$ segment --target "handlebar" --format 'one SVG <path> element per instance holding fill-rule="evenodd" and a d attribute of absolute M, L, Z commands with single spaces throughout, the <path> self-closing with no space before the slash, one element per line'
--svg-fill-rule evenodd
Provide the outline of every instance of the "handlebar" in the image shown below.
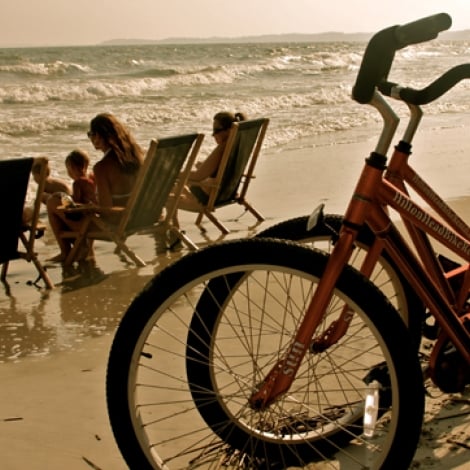
<path fill-rule="evenodd" d="M 352 93 L 353 99 L 361 104 L 365 104 L 370 102 L 373 96 L 375 88 L 382 82 L 386 82 L 394 57 L 396 51 L 410 45 L 415 44 L 433 39 L 437 37 L 439 33 L 450 28 L 452 21 L 450 16 L 445 13 L 440 13 L 401 26 L 397 25 L 382 30 L 375 34 L 368 43 Z"/>
<path fill-rule="evenodd" d="M 399 49 L 403 48 L 410 45 L 428 41 L 437 37 L 439 33 L 448 29 L 449 29 L 452 23 L 451 17 L 445 13 L 441 13 L 414 21 L 396 28 L 395 35 Z"/>
<path fill-rule="evenodd" d="M 386 96 L 399 98 L 405 102 L 414 105 L 423 105 L 431 102 L 443 95 L 461 80 L 470 78 L 470 62 L 453 67 L 425 88 L 419 90 L 406 87 L 400 87 L 395 83 L 384 81 L 378 84 L 378 88 L 381 93 Z"/>

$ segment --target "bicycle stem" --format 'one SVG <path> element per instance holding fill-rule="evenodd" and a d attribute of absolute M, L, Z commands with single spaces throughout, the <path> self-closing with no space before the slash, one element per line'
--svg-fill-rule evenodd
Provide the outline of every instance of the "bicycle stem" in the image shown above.
<path fill-rule="evenodd" d="M 410 145 L 416 132 L 422 117 L 423 113 L 422 109 L 418 105 L 414 105 L 406 103 L 410 111 L 410 119 L 407 126 L 402 139 L 405 142 Z"/>
<path fill-rule="evenodd" d="M 371 100 L 368 104 L 377 109 L 383 120 L 384 124 L 375 149 L 375 153 L 385 156 L 387 153 L 397 129 L 400 120 L 396 113 L 377 90 L 375 90 Z"/>

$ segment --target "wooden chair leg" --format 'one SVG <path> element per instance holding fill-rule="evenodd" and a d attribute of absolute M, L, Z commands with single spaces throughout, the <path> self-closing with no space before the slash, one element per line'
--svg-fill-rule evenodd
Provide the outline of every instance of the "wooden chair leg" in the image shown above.
<path fill-rule="evenodd" d="M 180 230 L 175 227 L 169 226 L 169 231 L 173 233 L 191 250 L 195 251 L 199 249 L 199 247 L 184 233 Z"/>
<path fill-rule="evenodd" d="M 142 259 L 126 245 L 125 241 L 117 237 L 112 234 L 110 234 L 112 239 L 115 243 L 117 248 L 116 247 L 117 252 L 123 251 L 137 266 L 142 267 L 146 266 L 146 262 Z"/>
<path fill-rule="evenodd" d="M 195 225 L 199 228 L 201 232 L 205 233 L 206 231 L 205 227 L 202 226 L 202 222 L 204 214 L 203 212 L 200 212 L 197 217 L 196 222 L 195 220 Z"/>
<path fill-rule="evenodd" d="M 46 286 L 46 288 L 51 289 L 55 287 L 45 269 L 42 265 L 37 258 L 37 255 L 33 255 L 31 259 L 44 282 Z"/>
<path fill-rule="evenodd" d="M 119 248 L 121 248 L 121 249 L 137 266 L 142 267 L 146 266 L 146 264 L 142 259 L 126 246 L 125 245 Z"/>
<path fill-rule="evenodd" d="M 74 262 L 76 258 L 79 251 L 80 246 L 85 242 L 86 242 L 86 239 L 83 239 L 79 240 L 75 240 L 71 249 L 66 258 L 64 262 L 64 266 L 71 266 Z"/>
<path fill-rule="evenodd" d="M 2 281 L 6 281 L 6 276 L 9 264 L 9 262 L 7 261 L 2 264 L 1 275 L 1 279 Z"/>
<path fill-rule="evenodd" d="M 206 212 L 205 213 L 206 217 L 209 218 L 210 221 L 225 235 L 229 234 L 230 232 L 230 230 L 223 225 L 212 213 Z"/>
<path fill-rule="evenodd" d="M 240 202 L 248 211 L 252 213 L 259 222 L 261 222 L 265 220 L 265 218 L 255 209 L 247 202 L 243 200 L 244 201 L 240 201 Z"/>

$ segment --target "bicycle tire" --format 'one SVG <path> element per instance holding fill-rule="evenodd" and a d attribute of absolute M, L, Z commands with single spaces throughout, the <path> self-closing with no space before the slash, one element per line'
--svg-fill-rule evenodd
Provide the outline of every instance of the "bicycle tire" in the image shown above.
<path fill-rule="evenodd" d="M 425 310 L 424 305 L 395 264 L 385 249 L 369 279 L 381 289 L 398 312 L 408 327 L 414 343 L 418 350 L 421 342 Z M 325 214 L 322 221 L 311 229 L 307 230 L 308 216 L 302 216 L 286 220 L 270 227 L 258 233 L 255 237 L 263 237 L 276 238 L 297 241 L 330 253 L 333 248 L 336 237 L 341 227 L 343 216 L 335 214 Z M 350 264 L 357 269 L 359 269 L 366 252 L 373 243 L 375 236 L 368 226 L 364 226 L 359 232 Z"/>
<path fill-rule="evenodd" d="M 258 413 L 246 407 L 247 399 L 270 364 L 281 354 L 297 325 L 302 311 L 326 265 L 327 254 L 289 242 L 265 239 L 252 239 L 214 245 L 187 255 L 157 274 L 129 306 L 116 332 L 109 357 L 106 381 L 108 412 L 113 432 L 122 454 L 131 469 L 216 468 L 286 468 L 291 465 L 304 466 L 313 461 L 324 460 L 328 468 L 366 468 L 360 456 L 368 454 L 367 468 L 408 468 L 419 438 L 424 405 L 423 384 L 418 360 L 406 338 L 408 334 L 396 311 L 377 288 L 352 268 L 345 269 L 337 283 L 334 300 L 347 302 L 356 312 L 351 328 L 338 344 L 322 354 L 308 353 L 289 392 L 266 412 Z M 382 363 L 387 365 L 389 383 L 382 383 L 381 410 L 376 436 L 369 441 L 361 436 L 365 381 Z M 333 320 L 335 302 L 325 319 Z M 211 298 L 223 300 L 224 304 L 207 301 Z M 347 387 L 338 393 L 343 378 Z"/>

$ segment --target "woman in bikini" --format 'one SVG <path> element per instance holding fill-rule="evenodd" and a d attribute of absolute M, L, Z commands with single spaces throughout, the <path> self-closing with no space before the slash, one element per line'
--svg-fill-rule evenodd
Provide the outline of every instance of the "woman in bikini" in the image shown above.
<path fill-rule="evenodd" d="M 196 163 L 195 168 L 190 173 L 188 179 L 188 186 L 185 187 L 178 201 L 170 198 L 169 204 L 178 204 L 178 209 L 193 211 L 199 211 L 207 201 L 209 189 L 213 179 L 216 175 L 225 149 L 231 126 L 235 122 L 240 122 L 246 120 L 247 116 L 243 113 L 238 112 L 234 113 L 226 111 L 216 113 L 213 119 L 213 130 L 212 135 L 216 143 L 216 147 L 212 151 L 203 161 Z M 173 224 L 179 228 L 177 211 L 173 218 Z"/>
<path fill-rule="evenodd" d="M 96 194 L 98 205 L 102 207 L 125 206 L 135 183 L 138 171 L 143 163 L 144 152 L 132 135 L 116 117 L 109 113 L 101 113 L 90 121 L 90 128 L 87 134 L 94 148 L 103 152 L 103 157 L 93 167 L 94 178 L 96 185 Z M 60 250 L 59 254 L 50 259 L 50 261 L 63 262 L 66 258 L 71 248 L 70 241 L 62 238 L 58 234 L 65 229 L 79 230 L 81 221 L 72 221 L 66 218 L 65 214 L 56 210 L 61 203 L 60 198 L 49 198 L 47 205 L 50 225 L 58 243 Z M 84 257 L 90 253 L 83 253 Z"/>

